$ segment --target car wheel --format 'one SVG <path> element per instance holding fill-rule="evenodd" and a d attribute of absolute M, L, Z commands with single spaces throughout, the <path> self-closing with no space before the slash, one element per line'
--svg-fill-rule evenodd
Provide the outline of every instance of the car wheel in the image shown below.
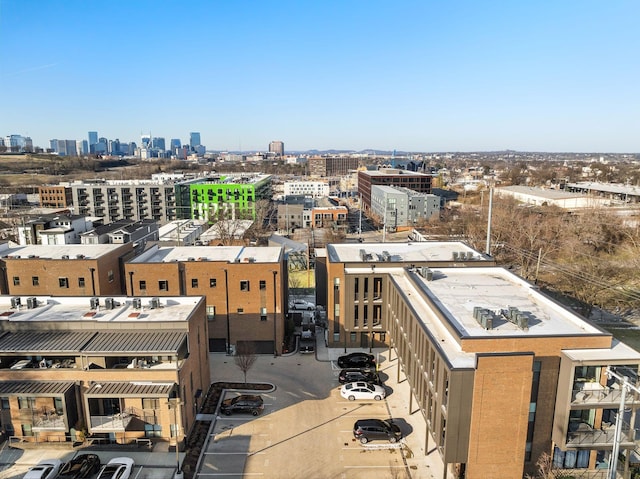
<path fill-rule="evenodd" d="M 312 311 L 314 309 L 312 307 L 308 307 L 307 309 L 308 311 Z"/>
<path fill-rule="evenodd" d="M 393 436 L 389 438 L 389 442 L 391 443 L 395 443 L 397 441 L 396 437 Z"/>
<path fill-rule="evenodd" d="M 376 395 L 374 398 L 374 400 L 379 401 L 383 398 L 379 395 Z"/>
<path fill-rule="evenodd" d="M 259 413 L 259 411 L 257 410 L 253 410 L 252 413 L 253 416 L 257 416 Z"/>
<path fill-rule="evenodd" d="M 355 396 L 351 395 L 348 397 L 348 400 L 353 401 L 355 400 Z"/>
<path fill-rule="evenodd" d="M 223 411 L 223 414 L 227 416 L 230 416 L 231 415 L 231 411 L 230 410 L 227 410 Z"/>
<path fill-rule="evenodd" d="M 368 438 L 367 438 L 363 436 L 359 438 L 361 439 L 360 440 L 361 444 L 366 444 L 368 442 Z"/>

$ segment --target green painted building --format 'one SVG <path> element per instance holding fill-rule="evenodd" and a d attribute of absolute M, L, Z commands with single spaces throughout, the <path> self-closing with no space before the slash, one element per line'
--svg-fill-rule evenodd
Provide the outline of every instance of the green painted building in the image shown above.
<path fill-rule="evenodd" d="M 265 175 L 229 174 L 191 180 L 176 185 L 176 204 L 180 217 L 211 221 L 216 221 L 220 215 L 224 215 L 225 219 L 255 219 L 255 206 L 257 201 L 264 199 L 270 200 L 272 196 L 271 185 L 271 175 Z"/>

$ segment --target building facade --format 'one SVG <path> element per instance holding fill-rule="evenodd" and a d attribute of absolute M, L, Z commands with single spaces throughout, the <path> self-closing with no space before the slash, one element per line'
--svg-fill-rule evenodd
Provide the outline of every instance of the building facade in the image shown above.
<path fill-rule="evenodd" d="M 27 442 L 82 443 L 88 434 L 96 441 L 124 444 L 161 441 L 180 446 L 196 419 L 196 413 L 210 384 L 204 299 L 200 298 L 158 298 L 153 300 L 119 297 L 0 297 L 0 402 L 0 428 L 12 441 Z"/>
<path fill-rule="evenodd" d="M 440 199 L 437 195 L 418 193 L 407 188 L 403 188 L 373 185 L 371 188 L 371 205 L 370 214 L 380 222 L 386 224 L 387 228 L 393 228 L 410 226 L 414 226 L 419 222 L 428 220 L 432 216 L 438 214 L 440 210 Z"/>
<path fill-rule="evenodd" d="M 323 177 L 347 175 L 350 171 L 355 170 L 359 167 L 360 161 L 358 158 L 348 157 L 312 157 L 308 159 L 309 175 Z"/>
<path fill-rule="evenodd" d="M 269 145 L 269 152 L 275 154 L 276 156 L 283 157 L 284 155 L 284 143 L 281 141 L 271 141 Z"/>
<path fill-rule="evenodd" d="M 180 295 L 205 297 L 208 325 L 210 351 L 221 352 L 233 350 L 240 342 L 249 343 L 257 353 L 281 354 L 284 335 L 284 318 L 288 280 L 286 265 L 282 248 L 276 247 L 207 246 L 179 247 L 160 247 L 155 246 L 126 264 L 127 293 L 137 297 L 156 297 Z"/>
<path fill-rule="evenodd" d="M 404 187 L 420 193 L 431 194 L 431 183 L 432 179 L 431 175 L 392 168 L 381 168 L 383 169 L 372 171 L 358 171 L 358 194 L 361 198 L 363 211 L 368 213 L 371 208 L 371 189 L 373 185 Z"/>
<path fill-rule="evenodd" d="M 290 181 L 284 182 L 284 196 L 302 196 L 314 198 L 329 197 L 329 184 L 325 181 Z"/>
<path fill-rule="evenodd" d="M 326 286 L 329 346 L 343 349 L 389 345 L 389 354 L 397 357 L 397 368 L 406 374 L 416 406 L 422 415 L 448 472 L 464 478 L 519 479 L 536 471 L 536 462 L 544 452 L 552 456 L 554 466 L 568 476 L 595 474 L 610 462 L 614 439 L 612 424 L 622 394 L 605 372 L 610 368 L 637 380 L 640 354 L 546 296 L 534 286 L 459 243 L 426 242 L 402 244 L 328 245 L 326 257 Z M 635 445 L 634 423 L 640 402 L 630 394 L 619 443 L 626 468 Z"/>

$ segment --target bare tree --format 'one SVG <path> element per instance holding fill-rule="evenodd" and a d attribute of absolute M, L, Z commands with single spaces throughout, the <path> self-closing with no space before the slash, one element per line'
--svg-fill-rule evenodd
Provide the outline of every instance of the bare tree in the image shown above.
<path fill-rule="evenodd" d="M 234 362 L 243 373 L 244 377 L 244 383 L 247 384 L 247 372 L 251 369 L 257 358 L 253 344 L 247 341 L 238 343 L 235 354 L 234 358 Z"/>

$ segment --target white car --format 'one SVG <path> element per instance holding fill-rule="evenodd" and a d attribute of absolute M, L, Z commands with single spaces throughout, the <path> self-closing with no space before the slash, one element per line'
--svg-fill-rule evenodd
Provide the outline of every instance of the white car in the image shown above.
<path fill-rule="evenodd" d="M 290 309 L 297 310 L 306 310 L 310 311 L 315 310 L 315 305 L 312 303 L 305 300 L 299 299 L 295 299 L 297 300 L 293 300 L 290 304 Z"/>
<path fill-rule="evenodd" d="M 107 464 L 103 466 L 98 476 L 98 479 L 129 479 L 131 475 L 133 468 L 135 465 L 134 460 L 128 457 L 117 457 L 110 460 Z"/>
<path fill-rule="evenodd" d="M 48 459 L 41 461 L 36 465 L 30 468 L 27 473 L 23 477 L 23 479 L 52 479 L 56 477 L 62 465 L 62 461 L 58 459 Z"/>
<path fill-rule="evenodd" d="M 353 383 L 344 384 L 341 388 L 340 392 L 341 396 L 349 400 L 363 399 L 366 400 L 382 400 L 387 395 L 384 387 L 363 382 L 351 382 Z"/>

